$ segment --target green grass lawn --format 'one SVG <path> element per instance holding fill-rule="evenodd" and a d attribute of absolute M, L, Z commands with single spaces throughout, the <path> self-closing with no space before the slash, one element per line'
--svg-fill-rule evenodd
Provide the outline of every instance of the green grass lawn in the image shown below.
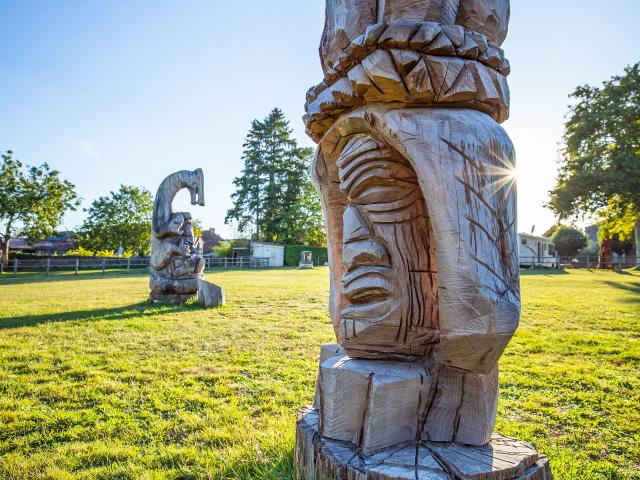
<path fill-rule="evenodd" d="M 290 479 L 296 410 L 312 400 L 320 344 L 334 341 L 327 313 L 328 269 L 309 270 L 233 271 L 210 274 L 208 278 L 226 288 L 228 306 L 205 311 L 197 306 L 165 307 L 146 305 L 147 279 L 141 275 L 96 275 L 0 278 L 0 479 Z M 522 325 L 501 361 L 501 390 L 497 430 L 533 443 L 549 456 L 556 479 L 640 479 L 640 273 L 570 271 L 523 274 L 523 309 Z"/>

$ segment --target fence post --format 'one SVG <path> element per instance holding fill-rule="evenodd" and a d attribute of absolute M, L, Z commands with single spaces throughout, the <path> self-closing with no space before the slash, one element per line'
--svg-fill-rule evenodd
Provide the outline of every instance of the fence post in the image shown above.
<path fill-rule="evenodd" d="M 49 276 L 50 272 L 50 257 L 47 257 L 46 262 L 46 276 Z"/>
<path fill-rule="evenodd" d="M 228 257 L 225 257 L 224 260 L 224 267 L 226 270 L 228 263 Z"/>
<path fill-rule="evenodd" d="M 239 257 L 240 262 L 239 263 L 239 268 L 242 269 L 243 263 L 243 257 Z"/>
<path fill-rule="evenodd" d="M 103 258 L 102 263 L 102 274 L 105 274 L 106 264 L 106 258 Z"/>
<path fill-rule="evenodd" d="M 130 258 L 127 258 L 127 266 L 126 271 L 129 272 L 130 270 Z"/>
<path fill-rule="evenodd" d="M 78 275 L 79 273 L 79 260 L 77 257 L 75 260 L 75 275 Z"/>
<path fill-rule="evenodd" d="M 17 277 L 18 267 L 18 258 L 14 258 L 13 273 L 14 278 L 16 275 Z"/>
<path fill-rule="evenodd" d="M 0 274 L 3 274 L 4 272 L 4 262 L 2 261 L 0 261 Z"/>

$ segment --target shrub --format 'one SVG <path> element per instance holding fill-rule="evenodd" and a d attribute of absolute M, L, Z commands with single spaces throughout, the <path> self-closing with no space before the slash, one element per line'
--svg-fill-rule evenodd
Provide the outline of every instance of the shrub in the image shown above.
<path fill-rule="evenodd" d="M 556 250 L 562 257 L 571 257 L 575 255 L 583 248 L 588 245 L 585 234 L 581 231 L 573 227 L 559 226 L 551 238 L 553 242 Z"/>
<path fill-rule="evenodd" d="M 65 253 L 65 256 L 82 257 L 93 257 L 108 258 L 117 256 L 114 252 L 105 250 L 94 252 L 80 246 L 76 248 Z M 132 255 L 125 252 L 125 258 Z"/>
<path fill-rule="evenodd" d="M 222 241 L 217 246 L 212 247 L 211 252 L 212 256 L 219 258 L 232 257 L 232 244 L 228 242 Z"/>

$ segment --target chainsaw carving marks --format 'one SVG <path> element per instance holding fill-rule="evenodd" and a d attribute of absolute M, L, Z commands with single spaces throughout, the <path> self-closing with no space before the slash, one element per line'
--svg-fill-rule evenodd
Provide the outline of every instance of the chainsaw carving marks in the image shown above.
<path fill-rule="evenodd" d="M 394 109 L 372 105 L 341 116 L 329 134 L 325 135 L 316 158 L 315 174 L 325 209 L 332 274 L 332 314 L 338 338 L 350 354 L 360 357 L 380 358 L 387 354 L 408 359 L 429 357 L 433 344 L 437 342 L 444 364 L 478 373 L 490 373 L 517 326 L 519 314 L 519 282 L 515 233 L 516 195 L 513 175 L 514 163 L 513 147 L 503 130 L 486 115 L 470 110 L 432 109 Z"/>
<path fill-rule="evenodd" d="M 506 81 L 510 66 L 499 46 L 506 36 L 509 14 L 509 0 L 327 0 L 327 16 L 320 49 L 324 80 L 307 93 L 305 121 L 308 133 L 318 144 L 314 165 L 314 179 L 319 190 L 326 220 L 330 270 L 330 310 L 338 344 L 322 347 L 314 408 L 299 418 L 296 445 L 296 469 L 301 479 L 316 480 L 327 478 L 415 480 L 419 478 L 505 480 L 514 479 L 551 480 L 548 461 L 524 443 L 494 435 L 498 393 L 498 361 L 519 323 L 520 301 L 516 230 L 515 154 L 512 143 L 499 124 L 508 117 L 509 93 Z"/>
<path fill-rule="evenodd" d="M 440 25 L 436 23 L 410 20 L 399 20 L 394 22 L 371 25 L 344 50 L 325 71 L 325 81 L 309 90 L 305 107 L 307 133 L 318 141 L 340 114 L 358 106 L 373 102 L 392 103 L 420 106 L 453 105 L 480 110 L 502 123 L 508 116 L 509 92 L 506 80 L 510 67 L 501 49 L 490 43 L 484 34 L 467 30 L 460 25 Z"/>
<path fill-rule="evenodd" d="M 337 162 L 340 190 L 345 196 L 348 202 L 343 214 L 342 265 L 344 272 L 342 279 L 344 297 L 349 303 L 341 312 L 342 323 L 340 333 L 344 346 L 351 350 L 358 350 L 361 356 L 375 356 L 380 353 L 424 357 L 429 346 L 438 340 L 438 295 L 433 235 L 416 175 L 409 164 L 392 150 L 366 135 L 353 135 L 347 142 Z"/>

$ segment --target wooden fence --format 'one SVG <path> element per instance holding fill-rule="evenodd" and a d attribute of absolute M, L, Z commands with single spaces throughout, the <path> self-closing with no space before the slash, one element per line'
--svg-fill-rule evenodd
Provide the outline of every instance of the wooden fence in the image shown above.
<path fill-rule="evenodd" d="M 50 257 L 35 259 L 11 259 L 7 265 L 0 263 L 0 273 L 12 273 L 15 277 L 21 272 L 37 272 L 49 275 L 55 272 L 72 272 L 77 275 L 82 271 L 100 271 L 104 274 L 108 271 L 127 272 L 149 268 L 150 262 L 149 257 L 131 258 L 102 258 L 86 257 L 82 258 Z M 269 267 L 269 258 L 244 257 L 234 258 L 223 258 L 205 257 L 206 269 L 216 269 L 243 268 L 252 269 Z"/>
<path fill-rule="evenodd" d="M 550 268 L 581 268 L 594 269 L 599 267 L 599 257 L 574 257 L 544 256 L 540 257 L 534 256 L 532 257 L 519 257 L 520 268 L 525 269 Z M 634 257 L 617 256 L 609 261 L 610 269 L 620 270 L 636 266 L 636 261 Z"/>

